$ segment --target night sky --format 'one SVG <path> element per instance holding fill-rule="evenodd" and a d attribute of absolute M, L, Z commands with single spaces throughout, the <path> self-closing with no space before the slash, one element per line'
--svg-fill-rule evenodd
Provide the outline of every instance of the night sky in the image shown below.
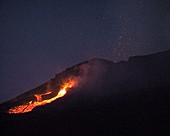
<path fill-rule="evenodd" d="M 0 102 L 3 102 L 35 87 L 47 81 L 55 76 L 55 74 L 62 71 L 68 67 L 89 59 L 94 57 L 108 59 L 117 62 L 121 60 L 127 60 L 129 56 L 149 54 L 170 49 L 170 0 L 0 0 L 0 66 L 1 64 L 0 71 L 1 76 L 0 81 Z"/>

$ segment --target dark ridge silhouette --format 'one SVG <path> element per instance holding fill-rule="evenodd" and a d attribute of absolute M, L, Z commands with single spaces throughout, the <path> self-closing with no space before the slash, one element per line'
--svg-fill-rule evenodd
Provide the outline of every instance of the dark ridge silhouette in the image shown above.
<path fill-rule="evenodd" d="M 108 60 L 95 58 L 73 66 L 58 74 L 52 79 L 36 88 L 24 93 L 23 94 L 0 105 L 1 112 L 0 115 L 1 124 L 0 130 L 2 135 L 79 135 L 117 135 L 135 135 L 133 136 L 141 135 L 170 135 L 169 125 L 170 127 L 170 50 L 164 52 L 143 56 L 130 57 L 128 61 L 124 61 L 116 63 Z M 49 104 L 35 108 L 31 112 L 23 114 L 8 114 L 6 113 L 11 107 L 19 105 L 34 99 L 33 95 L 37 93 L 42 93 L 49 87 L 53 91 L 53 95 L 56 94 L 62 81 L 71 76 L 79 77 L 79 82 L 78 86 L 74 87 L 63 97 Z"/>

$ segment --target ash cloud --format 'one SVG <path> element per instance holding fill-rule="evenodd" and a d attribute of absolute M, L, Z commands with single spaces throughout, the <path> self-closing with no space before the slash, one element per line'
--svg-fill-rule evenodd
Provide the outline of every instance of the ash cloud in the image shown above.
<path fill-rule="evenodd" d="M 107 68 L 105 64 L 104 65 L 104 61 L 102 61 L 99 59 L 91 59 L 93 60 L 89 60 L 89 61 L 78 66 L 79 72 L 80 75 L 78 79 L 79 81 L 78 80 L 79 87 L 83 88 L 83 87 L 87 88 L 91 87 L 90 88 L 94 87 L 96 88 L 100 87 L 103 83 L 103 81 L 107 72 L 108 69 Z M 90 90 L 92 90 L 91 88 Z M 96 90 L 95 88 L 94 90 Z"/>

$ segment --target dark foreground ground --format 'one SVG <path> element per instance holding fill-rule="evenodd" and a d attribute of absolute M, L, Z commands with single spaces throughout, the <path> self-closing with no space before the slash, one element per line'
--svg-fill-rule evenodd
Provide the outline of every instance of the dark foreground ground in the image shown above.
<path fill-rule="evenodd" d="M 79 135 L 116 135 L 114 136 L 122 135 L 132 135 L 136 136 L 141 135 L 151 135 L 149 136 L 158 135 L 162 136 L 166 135 L 170 135 L 170 87 L 166 88 L 160 88 L 156 90 L 145 90 L 134 92 L 114 95 L 106 97 L 101 99 L 95 96 L 82 96 L 81 94 L 77 95 L 68 95 L 64 98 L 57 102 L 37 109 L 32 112 L 26 114 L 14 115 L 0 114 L 1 125 L 0 123 L 1 129 L 0 130 L 2 135 L 29 135 L 39 135 L 43 136 L 58 135 Z M 67 99 L 68 100 L 65 104 L 63 99 Z M 74 102 L 68 103 L 74 99 Z"/>

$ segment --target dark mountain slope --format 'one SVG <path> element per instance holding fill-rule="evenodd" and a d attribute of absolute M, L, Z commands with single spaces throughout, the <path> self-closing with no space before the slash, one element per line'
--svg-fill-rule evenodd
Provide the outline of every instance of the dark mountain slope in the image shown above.
<path fill-rule="evenodd" d="M 47 105 L 41 106 L 36 108 L 31 112 L 24 114 L 7 114 L 1 113 L 0 117 L 1 123 L 1 131 L 2 135 L 117 135 L 166 135 L 170 134 L 169 128 L 170 124 L 170 80 L 170 51 L 163 52 L 151 55 L 135 57 L 130 58 L 129 61 L 125 62 L 113 63 L 113 62 L 101 59 L 94 59 L 79 64 L 67 69 L 61 73 L 57 74 L 56 77 L 48 82 L 5 103 L 1 104 L 1 111 L 5 112 L 9 108 L 14 105 L 20 104 L 29 99 L 32 99 L 34 92 L 43 92 L 49 83 L 50 81 L 50 87 L 54 89 L 54 91 L 58 88 L 58 84 L 71 75 L 80 77 L 79 86 L 73 88 L 63 97 Z"/>

